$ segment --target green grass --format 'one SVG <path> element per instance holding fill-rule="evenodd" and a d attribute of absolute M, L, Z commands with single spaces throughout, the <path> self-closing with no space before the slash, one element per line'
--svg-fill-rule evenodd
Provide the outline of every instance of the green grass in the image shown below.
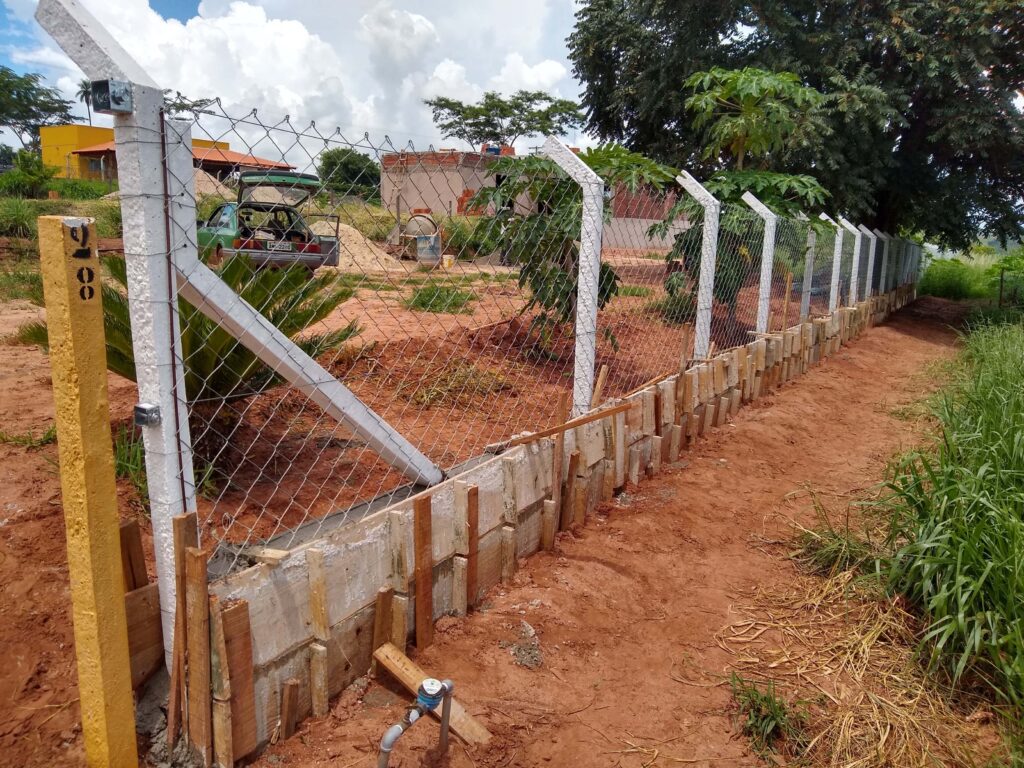
<path fill-rule="evenodd" d="M 1024 385 L 1024 325 L 1016 324 L 975 326 L 966 337 L 960 368 L 934 402 L 933 413 L 940 431 L 933 446 L 900 459 L 890 478 L 892 523 L 888 544 L 894 553 L 884 564 L 891 589 L 903 593 L 927 622 L 922 645 L 928 666 L 944 670 L 954 682 L 966 676 L 989 687 L 996 696 L 1021 711 L 1024 707 Z"/>
<path fill-rule="evenodd" d="M 618 295 L 624 297 L 646 297 L 650 295 L 652 291 L 649 287 L 634 285 L 620 285 L 618 291 Z"/>
<path fill-rule="evenodd" d="M 143 504 L 148 506 L 148 485 L 145 464 L 145 456 L 142 436 L 132 424 L 126 424 L 119 427 L 114 438 L 114 452 L 115 476 L 119 479 L 126 479 L 132 484 Z"/>
<path fill-rule="evenodd" d="M 55 425 L 51 425 L 38 437 L 31 433 L 9 433 L 5 431 L 0 431 L 0 443 L 25 447 L 32 449 L 55 443 L 57 438 L 56 429 Z"/>
<path fill-rule="evenodd" d="M 647 308 L 660 314 L 666 323 L 677 325 L 692 322 L 696 315 L 696 301 L 694 295 L 688 292 L 681 292 L 674 295 L 670 294 L 661 299 L 651 302 Z"/>
<path fill-rule="evenodd" d="M 80 200 L 60 199 L 55 200 L 43 199 L 27 199 L 12 197 L 0 197 L 0 236 L 31 238 L 36 237 L 36 218 L 45 215 L 72 215 L 94 218 L 96 222 L 96 230 L 99 237 L 108 238 L 120 237 L 122 233 L 120 206 L 118 199 L 84 199 Z"/>
<path fill-rule="evenodd" d="M 406 307 L 412 310 L 439 313 L 459 314 L 465 312 L 468 304 L 476 298 L 472 292 L 460 290 L 453 286 L 437 283 L 428 283 L 415 289 L 411 297 L 406 303 Z"/>
<path fill-rule="evenodd" d="M 848 571 L 859 572 L 876 557 L 876 549 L 862 532 L 851 527 L 849 509 L 841 526 L 835 526 L 816 498 L 814 502 L 819 522 L 815 527 L 801 530 L 797 538 L 797 548 L 794 554 L 795 558 L 811 571 L 821 576 L 829 576 Z"/>
<path fill-rule="evenodd" d="M 733 699 L 738 707 L 743 733 L 750 738 L 752 747 L 757 754 L 763 758 L 777 752 L 782 751 L 795 756 L 804 751 L 807 741 L 805 729 L 806 715 L 801 707 L 788 703 L 777 695 L 774 682 L 769 681 L 762 685 L 754 681 L 745 679 L 733 672 L 729 679 Z"/>
<path fill-rule="evenodd" d="M 0 236 L 24 238 L 30 238 L 35 236 L 36 222 L 32 207 L 29 202 L 20 198 L 2 198 L 0 202 Z"/>
<path fill-rule="evenodd" d="M 38 305 L 42 305 L 44 300 L 41 274 L 38 265 L 25 261 L 8 264 L 0 264 L 0 302 L 20 300 L 26 300 Z"/>
<path fill-rule="evenodd" d="M 984 266 L 955 259 L 932 261 L 925 270 L 918 287 L 918 294 L 929 295 L 955 300 L 974 299 L 992 297 L 994 287 L 990 276 Z"/>

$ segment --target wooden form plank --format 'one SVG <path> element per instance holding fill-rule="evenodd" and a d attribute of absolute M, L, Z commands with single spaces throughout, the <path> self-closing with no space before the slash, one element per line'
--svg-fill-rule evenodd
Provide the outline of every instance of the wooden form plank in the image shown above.
<path fill-rule="evenodd" d="M 330 624 L 328 614 L 328 606 L 327 583 L 323 550 L 316 547 L 311 547 L 305 551 L 308 573 L 310 615 L 312 635 L 314 639 L 322 643 L 330 641 Z"/>
<path fill-rule="evenodd" d="M 300 681 L 294 678 L 290 678 L 284 682 L 281 694 L 280 719 L 280 734 L 283 739 L 288 739 L 294 734 L 298 716 L 298 701 Z"/>
<path fill-rule="evenodd" d="M 509 583 L 514 575 L 517 561 L 516 554 L 516 537 L 515 528 L 507 524 L 502 526 L 500 542 L 501 568 L 501 579 L 502 583 Z"/>
<path fill-rule="evenodd" d="M 245 549 L 245 555 L 255 561 L 275 567 L 290 555 L 290 551 L 260 546 L 258 547 L 253 547 Z"/>
<path fill-rule="evenodd" d="M 188 630 L 187 649 L 188 695 L 188 730 L 190 744 L 203 766 L 209 766 L 212 760 L 211 685 L 209 617 L 209 603 L 206 555 L 200 548 L 190 547 L 186 551 L 186 605 Z"/>
<path fill-rule="evenodd" d="M 393 600 L 392 622 L 391 639 L 393 644 L 404 652 L 407 642 L 409 631 L 408 627 L 409 605 L 409 599 L 407 595 L 401 594 L 395 594 Z"/>
<path fill-rule="evenodd" d="M 553 550 L 558 521 L 555 504 L 554 500 L 544 500 L 543 505 L 541 529 L 541 548 L 546 551 Z"/>
<path fill-rule="evenodd" d="M 580 461 L 580 451 L 575 451 L 570 454 L 567 469 L 567 480 L 563 492 L 560 507 L 560 515 L 559 530 L 567 530 L 573 522 L 575 490 Z"/>
<path fill-rule="evenodd" d="M 466 615 L 468 608 L 466 576 L 467 574 L 467 558 L 462 555 L 455 555 L 452 560 L 452 610 L 456 616 L 462 616 Z"/>
<path fill-rule="evenodd" d="M 139 525 L 135 519 L 121 522 L 119 531 L 120 537 L 122 566 L 124 581 L 124 589 L 126 593 L 148 585 L 148 580 Z"/>
<path fill-rule="evenodd" d="M 185 681 L 185 664 L 187 629 L 186 604 L 185 552 L 188 547 L 198 546 L 198 528 L 196 512 L 174 517 L 172 523 L 175 569 L 176 602 L 175 615 L 175 631 L 173 644 L 166 735 L 168 746 L 173 747 L 180 725 L 187 732 L 187 722 L 184 704 L 186 700 Z"/>
<path fill-rule="evenodd" d="M 212 722 L 213 757 L 215 764 L 224 768 L 233 768 L 234 763 L 231 718 L 231 689 L 230 668 L 220 602 L 218 596 L 213 595 L 209 596 L 210 635 L 210 653 L 212 696 L 211 708 Z"/>
<path fill-rule="evenodd" d="M 157 583 L 152 583 L 127 593 L 124 597 L 128 634 L 128 645 L 130 657 L 131 683 L 133 689 L 137 688 L 162 667 L 164 654 L 158 590 Z"/>
<path fill-rule="evenodd" d="M 252 753 L 256 748 L 257 740 L 252 642 L 248 603 L 242 599 L 221 604 L 221 623 L 223 628 L 231 686 L 230 708 L 231 712 L 232 754 L 236 761 Z"/>
<path fill-rule="evenodd" d="M 392 586 L 383 586 L 378 590 L 375 607 L 373 633 L 371 650 L 375 650 L 384 644 L 391 641 L 393 622 L 393 612 L 394 590 Z M 371 672 L 376 674 L 376 661 L 371 663 Z"/>
<path fill-rule="evenodd" d="M 565 443 L 565 431 L 559 431 L 554 437 L 552 461 L 552 499 L 555 505 L 556 520 L 561 520 L 562 489 L 562 471 L 564 459 Z M 556 416 L 556 420 L 563 423 L 567 420 L 569 412 L 569 393 L 563 390 L 559 394 Z"/>
<path fill-rule="evenodd" d="M 466 588 L 467 610 L 475 606 L 477 602 L 479 593 L 479 490 L 477 485 L 470 485 L 467 489 L 467 542 L 466 565 Z"/>
<path fill-rule="evenodd" d="M 233 768 L 235 760 L 233 749 L 232 730 L 231 701 L 214 699 L 212 703 L 213 747 L 214 763 L 221 768 Z"/>
<path fill-rule="evenodd" d="M 422 650 L 431 645 L 433 636 L 433 567 L 432 534 L 432 504 L 430 496 L 424 494 L 414 499 L 413 505 L 414 521 L 415 575 L 415 625 L 417 649 Z"/>
<path fill-rule="evenodd" d="M 429 676 L 393 645 L 386 644 L 374 651 L 374 658 L 411 693 L 415 695 L 422 680 Z M 468 744 L 486 744 L 492 736 L 481 723 L 470 715 L 459 701 L 453 697 L 450 714 L 450 727 L 453 732 Z M 440 718 L 440 706 L 431 712 L 436 718 Z"/>
<path fill-rule="evenodd" d="M 591 409 L 597 408 L 601 402 L 603 397 L 603 391 L 608 375 L 609 369 L 607 364 L 602 364 L 597 377 L 593 392 L 591 403 Z"/>
<path fill-rule="evenodd" d="M 309 645 L 310 661 L 310 678 L 311 710 L 314 717 L 320 718 L 327 715 L 329 702 L 328 677 L 328 652 L 326 644 L 315 642 Z"/>

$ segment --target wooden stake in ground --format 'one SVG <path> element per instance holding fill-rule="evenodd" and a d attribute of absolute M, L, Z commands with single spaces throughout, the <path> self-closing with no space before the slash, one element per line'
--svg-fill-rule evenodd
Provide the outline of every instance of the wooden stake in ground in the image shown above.
<path fill-rule="evenodd" d="M 432 643 L 433 623 L 433 563 L 432 540 L 432 519 L 431 496 L 423 495 L 414 500 L 413 506 L 414 518 L 415 572 L 415 617 L 416 645 L 418 650 L 423 650 Z"/>
<path fill-rule="evenodd" d="M 200 549 L 191 547 L 186 550 L 186 596 L 188 635 L 187 641 L 189 742 L 204 766 L 210 766 L 212 754 L 210 638 L 209 623 L 209 603 L 206 554 Z"/>
<path fill-rule="evenodd" d="M 46 216 L 37 220 L 49 339 L 63 508 L 66 525 L 75 646 L 86 761 L 91 765 L 137 766 L 138 761 L 134 727 L 134 713 L 112 443 L 108 405 L 106 359 L 100 279 L 101 274 L 92 219 Z"/>
<path fill-rule="evenodd" d="M 555 505 L 555 516 L 557 521 L 561 518 L 562 470 L 564 459 L 565 431 L 559 431 L 554 436 L 552 464 L 552 499 Z M 556 423 L 563 424 L 568 420 L 569 410 L 569 393 L 563 390 L 559 393 L 559 397 L 556 415 Z"/>
<path fill-rule="evenodd" d="M 591 403 L 591 409 L 597 408 L 601 402 L 603 397 L 603 391 L 608 375 L 608 364 L 603 364 L 600 369 L 593 392 Z M 560 420 L 564 422 L 565 418 Z"/>
<path fill-rule="evenodd" d="M 185 659 L 187 634 L 186 603 L 186 550 L 190 547 L 198 547 L 198 532 L 197 517 L 195 513 L 175 517 L 172 522 L 174 549 L 176 590 L 175 632 L 173 647 L 168 714 L 167 741 L 169 746 L 173 746 L 180 724 L 187 733 L 185 674 Z"/>

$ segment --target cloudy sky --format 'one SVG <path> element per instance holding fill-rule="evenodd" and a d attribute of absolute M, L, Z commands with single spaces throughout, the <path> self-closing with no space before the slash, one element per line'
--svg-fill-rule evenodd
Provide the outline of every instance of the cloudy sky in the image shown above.
<path fill-rule="evenodd" d="M 347 136 L 369 133 L 376 144 L 386 135 L 395 143 L 456 145 L 453 140 L 441 140 L 421 99 L 442 95 L 473 101 L 487 89 L 508 93 L 521 88 L 544 90 L 563 97 L 577 98 L 579 89 L 566 58 L 565 38 L 572 28 L 575 0 L 520 0 L 513 4 L 486 0 L 201 0 L 81 0 L 160 84 L 194 98 L 219 96 L 228 113 L 244 113 L 256 107 L 263 122 L 273 122 L 288 114 L 294 123 L 316 122 L 318 129 L 340 127 Z M 20 71 L 37 71 L 71 98 L 82 75 L 32 18 L 37 0 L 0 0 L 0 62 Z"/>

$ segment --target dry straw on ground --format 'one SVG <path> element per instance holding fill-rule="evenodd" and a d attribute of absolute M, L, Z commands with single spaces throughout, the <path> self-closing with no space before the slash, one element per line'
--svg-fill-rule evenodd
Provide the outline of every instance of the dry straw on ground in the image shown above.
<path fill-rule="evenodd" d="M 741 617 L 717 633 L 718 645 L 732 655 L 734 669 L 751 680 L 774 680 L 779 692 L 789 700 L 805 702 L 808 709 L 808 745 L 802 758 L 805 764 L 835 768 L 865 768 L 897 766 L 971 766 L 983 764 L 999 746 L 983 706 L 970 713 L 962 710 L 963 701 L 953 702 L 948 693 L 927 679 L 915 657 L 916 636 L 913 617 L 905 611 L 900 600 L 883 595 L 874 581 L 858 578 L 849 570 L 824 579 L 801 575 L 789 590 L 758 589 L 733 608 Z"/>

